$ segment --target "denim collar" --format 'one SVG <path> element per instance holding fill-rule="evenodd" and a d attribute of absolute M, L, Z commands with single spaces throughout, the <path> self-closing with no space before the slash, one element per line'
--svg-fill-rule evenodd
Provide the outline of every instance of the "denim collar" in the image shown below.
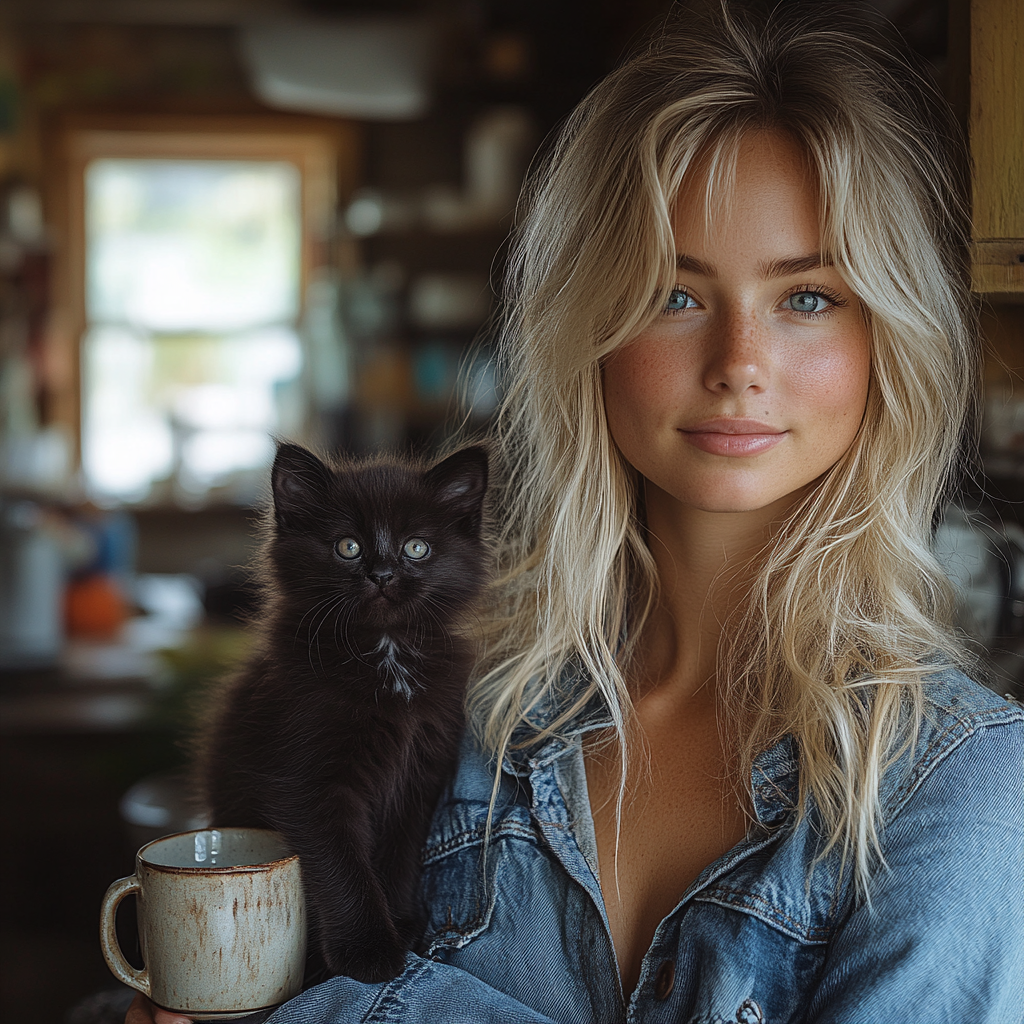
<path fill-rule="evenodd" d="M 513 732 L 503 763 L 503 769 L 510 774 L 524 776 L 551 763 L 572 748 L 578 737 L 587 732 L 613 726 L 613 720 L 600 692 L 595 692 L 583 707 L 552 736 L 537 740 L 537 735 L 552 724 L 573 702 L 573 692 L 582 686 L 583 672 L 570 665 L 563 670 L 558 681 L 556 693 L 553 687 L 542 695 Z"/>
<path fill-rule="evenodd" d="M 772 747 L 759 754 L 754 760 L 751 772 L 751 789 L 755 815 L 762 824 L 774 825 L 790 815 L 797 808 L 799 785 L 799 752 L 795 739 L 790 735 L 786 735 Z"/>

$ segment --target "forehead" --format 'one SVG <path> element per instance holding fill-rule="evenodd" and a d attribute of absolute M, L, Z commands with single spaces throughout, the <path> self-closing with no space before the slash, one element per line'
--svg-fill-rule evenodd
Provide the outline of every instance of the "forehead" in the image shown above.
<path fill-rule="evenodd" d="M 683 181 L 674 206 L 673 224 L 678 252 L 700 258 L 718 251 L 754 250 L 772 257 L 817 252 L 821 246 L 820 199 L 817 180 L 802 149 L 787 135 L 774 132 L 750 132 L 730 145 L 720 146 L 699 160 Z"/>

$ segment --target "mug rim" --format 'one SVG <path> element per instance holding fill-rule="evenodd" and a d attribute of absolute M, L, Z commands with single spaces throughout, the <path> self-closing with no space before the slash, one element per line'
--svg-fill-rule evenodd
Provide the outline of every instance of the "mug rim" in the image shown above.
<path fill-rule="evenodd" d="M 256 871 L 267 871 L 299 858 L 299 854 L 294 852 L 284 857 L 247 865 L 195 865 L 181 866 L 158 864 L 146 859 L 144 855 L 147 850 L 156 844 L 168 840 L 210 831 L 227 832 L 257 832 L 284 837 L 280 833 L 270 829 L 233 826 L 215 829 L 208 826 L 204 828 L 191 829 L 165 835 L 149 841 L 136 851 L 136 862 L 150 870 L 172 873 L 186 873 L 219 874 L 246 873 Z"/>

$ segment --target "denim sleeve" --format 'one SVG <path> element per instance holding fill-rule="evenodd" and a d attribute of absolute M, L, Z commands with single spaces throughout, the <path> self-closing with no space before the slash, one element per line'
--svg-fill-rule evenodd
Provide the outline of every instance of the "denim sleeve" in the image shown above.
<path fill-rule="evenodd" d="M 552 1020 L 488 985 L 474 976 L 457 968 L 408 954 L 405 971 L 391 982 L 373 984 L 358 982 L 346 977 L 336 977 L 312 988 L 279 1008 L 265 1024 L 413 1024 L 442 1021 L 446 1024 L 555 1024 Z"/>
<path fill-rule="evenodd" d="M 863 1024 L 867 1022 L 912 1021 L 916 1024 L 1020 1024 L 1024 1019 L 1024 728 L 1018 723 L 963 728 L 956 737 L 946 736 L 932 752 L 926 773 L 920 767 L 899 796 L 903 803 L 882 837 L 888 869 L 880 868 L 871 892 L 873 906 L 857 905 L 834 939 L 807 1017 L 808 1024 Z"/>

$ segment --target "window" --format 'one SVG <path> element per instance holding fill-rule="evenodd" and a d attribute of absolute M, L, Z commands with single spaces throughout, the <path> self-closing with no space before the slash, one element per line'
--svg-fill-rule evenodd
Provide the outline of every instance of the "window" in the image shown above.
<path fill-rule="evenodd" d="M 99 503 L 175 504 L 196 507 L 211 501 L 251 502 L 258 493 L 273 455 L 273 434 L 302 438 L 308 431 L 310 377 L 300 328 L 304 293 L 317 264 L 324 260 L 334 213 L 338 153 L 353 166 L 355 149 L 342 124 L 320 133 L 281 130 L 279 124 L 262 131 L 222 123 L 198 130 L 72 129 L 66 137 L 70 186 L 64 302 L 79 357 L 79 420 L 83 483 L 88 496 Z"/>
<path fill-rule="evenodd" d="M 301 183 L 298 167 L 284 162 L 97 159 L 85 171 L 86 260 L 86 330 L 82 345 L 83 420 L 82 459 L 87 490 L 97 499 L 145 500 L 160 486 L 170 486 L 179 502 L 202 500 L 213 490 L 246 500 L 273 454 L 272 433 L 294 435 L 302 430 L 301 349 L 296 327 L 300 310 Z"/>

